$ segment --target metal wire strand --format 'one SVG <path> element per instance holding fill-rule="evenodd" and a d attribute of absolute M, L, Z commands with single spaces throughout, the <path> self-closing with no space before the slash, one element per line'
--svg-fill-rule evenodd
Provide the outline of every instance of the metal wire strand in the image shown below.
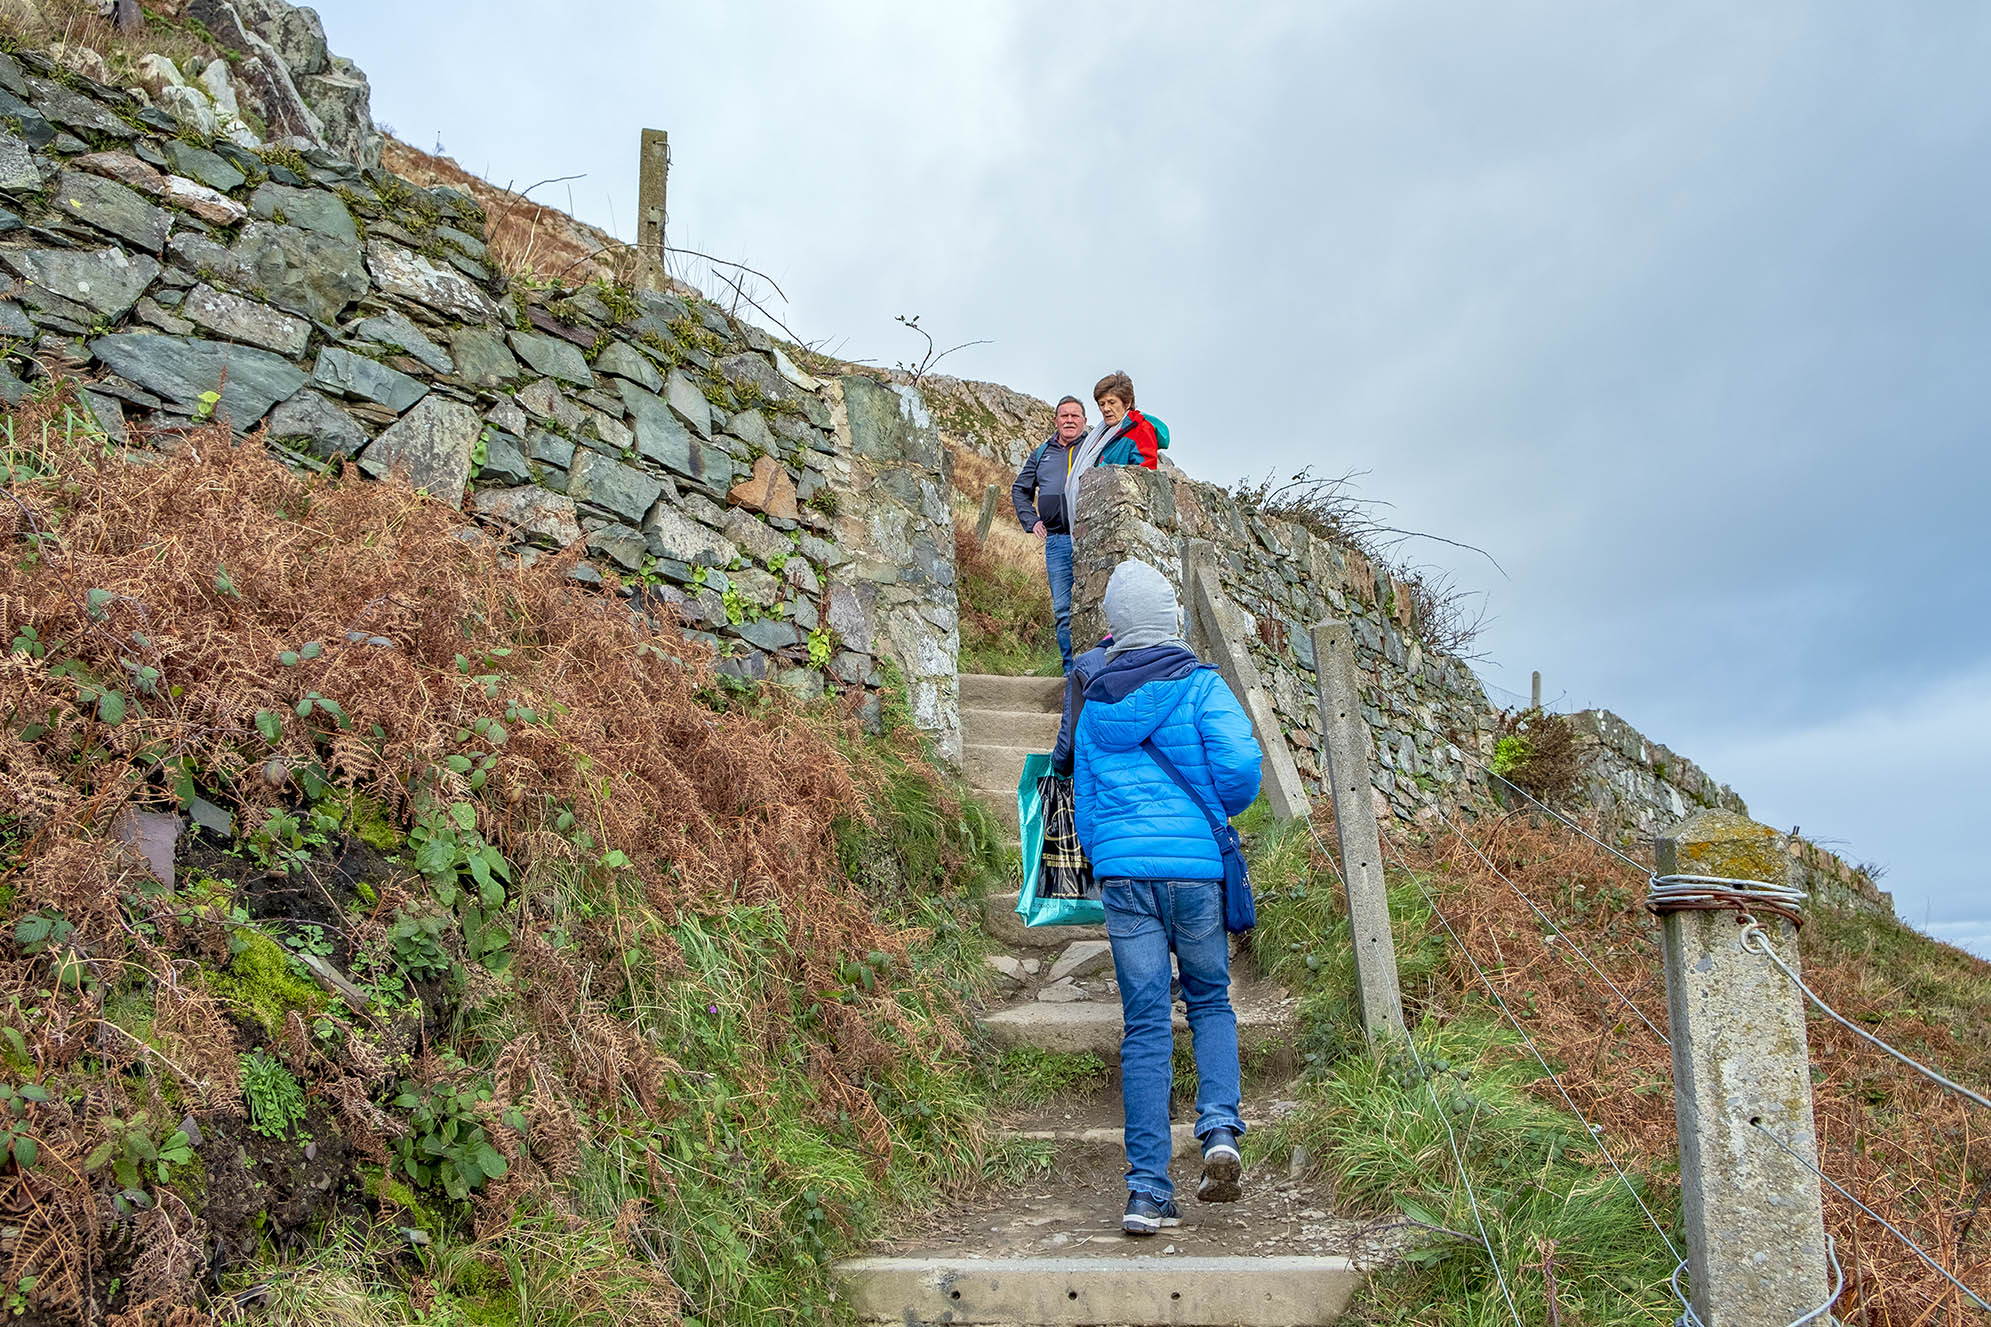
<path fill-rule="evenodd" d="M 1816 1308 L 1793 1320 L 1789 1327 L 1804 1327 L 1828 1315 L 1831 1307 L 1843 1293 L 1845 1284 L 1843 1268 L 1836 1254 L 1836 1244 L 1829 1232 L 1826 1237 L 1828 1259 L 1833 1275 L 1833 1285 L 1826 1300 Z M 1670 1282 L 1673 1294 L 1684 1310 L 1677 1321 L 1678 1327 L 1706 1327 L 1705 1321 L 1700 1318 L 1679 1283 L 1680 1274 L 1687 1268 L 1687 1260 L 1682 1259 L 1675 1269 Z"/>
<path fill-rule="evenodd" d="M 1751 1126 L 1768 1138 L 1787 1154 L 1804 1166 L 1862 1212 L 1885 1228 L 1934 1270 L 1970 1299 L 1978 1307 L 1991 1310 L 1991 1305 L 1945 1269 L 1916 1242 L 1861 1201 L 1812 1162 L 1759 1122 L 1751 1120 Z"/>
<path fill-rule="evenodd" d="M 1464 1188 L 1480 1239 L 1510 1315 L 1517 1327 L 1525 1327 L 1506 1280 L 1498 1258 L 1494 1252 L 1464 1161 L 1459 1142 L 1448 1115 L 1439 1101 L 1429 1074 L 1417 1049 L 1414 1035 L 1406 1035 L 1405 1040 L 1429 1095 L 1434 1110 L 1446 1130 L 1461 1182 Z"/>
<path fill-rule="evenodd" d="M 1638 1193 L 1629 1176 L 1604 1143 L 1601 1127 L 1591 1123 L 1545 1058 L 1538 1046 L 1498 991 L 1430 893 L 1392 843 L 1388 847 L 1401 868 L 1409 875 L 1442 925 L 1502 1013 L 1519 1034 L 1550 1080 L 1596 1144 L 1668 1250 L 1677 1259 L 1683 1256 Z"/>
<path fill-rule="evenodd" d="M 1881 1039 L 1855 1025 L 1828 1004 L 1790 967 L 1777 956 L 1760 926 L 1753 925 L 1743 930 L 1742 941 L 1743 947 L 1766 958 L 1782 971 L 1820 1010 L 1849 1031 L 1946 1089 L 1984 1108 L 1991 1109 L 1991 1099 L 1959 1084 L 1895 1048 Z"/>
<path fill-rule="evenodd" d="M 1551 931 L 1581 959 L 1617 996 L 1620 1001 L 1665 1044 L 1671 1047 L 1670 1039 L 1588 955 L 1557 923 L 1506 875 L 1495 864 L 1443 809 L 1439 808 L 1438 815 L 1452 831 L 1480 860 L 1491 872 L 1511 889 Z"/>

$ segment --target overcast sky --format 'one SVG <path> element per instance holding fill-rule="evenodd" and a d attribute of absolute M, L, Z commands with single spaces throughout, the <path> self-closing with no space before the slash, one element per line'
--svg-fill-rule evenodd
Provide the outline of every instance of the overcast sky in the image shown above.
<path fill-rule="evenodd" d="M 1491 595 L 1485 678 L 1519 693 L 1536 667 L 1563 708 L 1604 705 L 1736 787 L 1757 817 L 1885 865 L 1903 918 L 1991 955 L 1991 910 L 1980 846 L 1991 722 L 1986 423 L 1991 417 L 1991 11 L 1980 6 L 1507 4 L 632 4 L 625 0 L 319 0 L 332 46 L 371 75 L 376 119 L 501 184 L 585 173 L 535 196 L 632 236 L 639 130 L 669 130 L 671 242 L 748 261 L 781 282 L 790 326 L 849 357 L 891 364 L 918 349 L 893 316 L 916 313 L 944 342 L 989 338 L 945 367 L 1055 399 L 1121 367 L 1175 436 L 1171 457 L 1202 479 L 1356 467 L 1400 523 L 1488 548 L 1506 569 L 1436 544 L 1419 556 Z"/>

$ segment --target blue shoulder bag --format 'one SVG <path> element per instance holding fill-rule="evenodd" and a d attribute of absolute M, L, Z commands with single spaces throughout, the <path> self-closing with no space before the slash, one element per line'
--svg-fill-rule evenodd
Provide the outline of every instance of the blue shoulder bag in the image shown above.
<path fill-rule="evenodd" d="M 1221 855 L 1224 869 L 1223 892 L 1224 925 L 1229 933 L 1241 933 L 1255 927 L 1255 907 L 1239 835 L 1226 819 L 1214 813 L 1171 761 L 1148 738 L 1140 746 L 1159 767 L 1190 799 L 1204 814 L 1209 823 Z"/>

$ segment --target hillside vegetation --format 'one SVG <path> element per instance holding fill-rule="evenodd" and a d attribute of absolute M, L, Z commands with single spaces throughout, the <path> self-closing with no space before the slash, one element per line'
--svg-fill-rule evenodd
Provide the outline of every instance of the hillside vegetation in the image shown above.
<path fill-rule="evenodd" d="M 218 425 L 164 441 L 168 455 L 119 453 L 54 395 L 25 405 L 0 434 L 0 1042 L 1 1205 L 0 1295 L 19 1322 L 197 1323 L 243 1311 L 283 1323 L 706 1323 L 813 1317 L 830 1301 L 825 1262 L 892 1209 L 1005 1164 L 985 1127 L 990 1084 L 971 1066 L 965 1005 L 982 964 L 964 901 L 1007 867 L 991 824 L 934 770 L 895 713 L 875 739 L 833 708 L 716 680 L 704 650 L 566 578 L 568 557 L 504 566 L 460 515 L 397 485 L 295 475 Z"/>
<path fill-rule="evenodd" d="M 1667 1025 L 1656 921 L 1643 909 L 1645 878 L 1558 823 L 1513 814 L 1464 825 L 1490 862 L 1441 824 L 1425 838 L 1402 832 L 1391 849 L 1390 896 L 1404 998 L 1418 1048 L 1372 1057 L 1360 1041 L 1346 916 L 1331 857 L 1300 825 L 1257 824 L 1251 838 L 1261 923 L 1250 944 L 1258 965 L 1302 996 L 1303 1109 L 1248 1141 L 1275 1168 L 1302 1144 L 1350 1211 L 1422 1228 L 1423 1242 L 1404 1264 L 1375 1278 L 1361 1320 L 1424 1327 L 1479 1327 L 1513 1321 L 1477 1235 L 1481 1219 L 1523 1322 L 1672 1324 L 1680 1312 L 1667 1282 L 1682 1251 L 1670 1051 L 1598 976 L 1601 969 L 1660 1030 Z M 1982 1114 L 1815 1013 L 1808 1027 L 1821 1165 L 1829 1175 L 1914 1238 L 1968 1286 L 1991 1287 L 1991 1238 L 1981 1206 L 1991 1174 Z M 1806 977 L 1830 1003 L 1869 1031 L 1975 1087 L 1991 1082 L 1991 966 L 1887 919 L 1812 905 L 1800 934 Z M 1969 1302 L 1878 1225 L 1828 1189 L 1825 1215 L 1847 1278 L 1837 1320 L 1868 1327 L 1971 1322 Z M 1478 1206 L 1468 1200 L 1446 1127 L 1454 1129 Z M 1537 918 L 1530 901 L 1551 916 L 1597 970 Z"/>

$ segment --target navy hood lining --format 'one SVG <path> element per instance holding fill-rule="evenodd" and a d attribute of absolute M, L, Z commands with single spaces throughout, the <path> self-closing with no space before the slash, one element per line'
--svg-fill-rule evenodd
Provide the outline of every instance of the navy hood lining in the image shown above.
<path fill-rule="evenodd" d="M 1104 666 L 1086 685 L 1084 695 L 1087 702 L 1117 703 L 1149 682 L 1179 680 L 1207 667 L 1192 651 L 1178 644 L 1163 644 L 1141 649 L 1136 649 L 1109 658 Z"/>

